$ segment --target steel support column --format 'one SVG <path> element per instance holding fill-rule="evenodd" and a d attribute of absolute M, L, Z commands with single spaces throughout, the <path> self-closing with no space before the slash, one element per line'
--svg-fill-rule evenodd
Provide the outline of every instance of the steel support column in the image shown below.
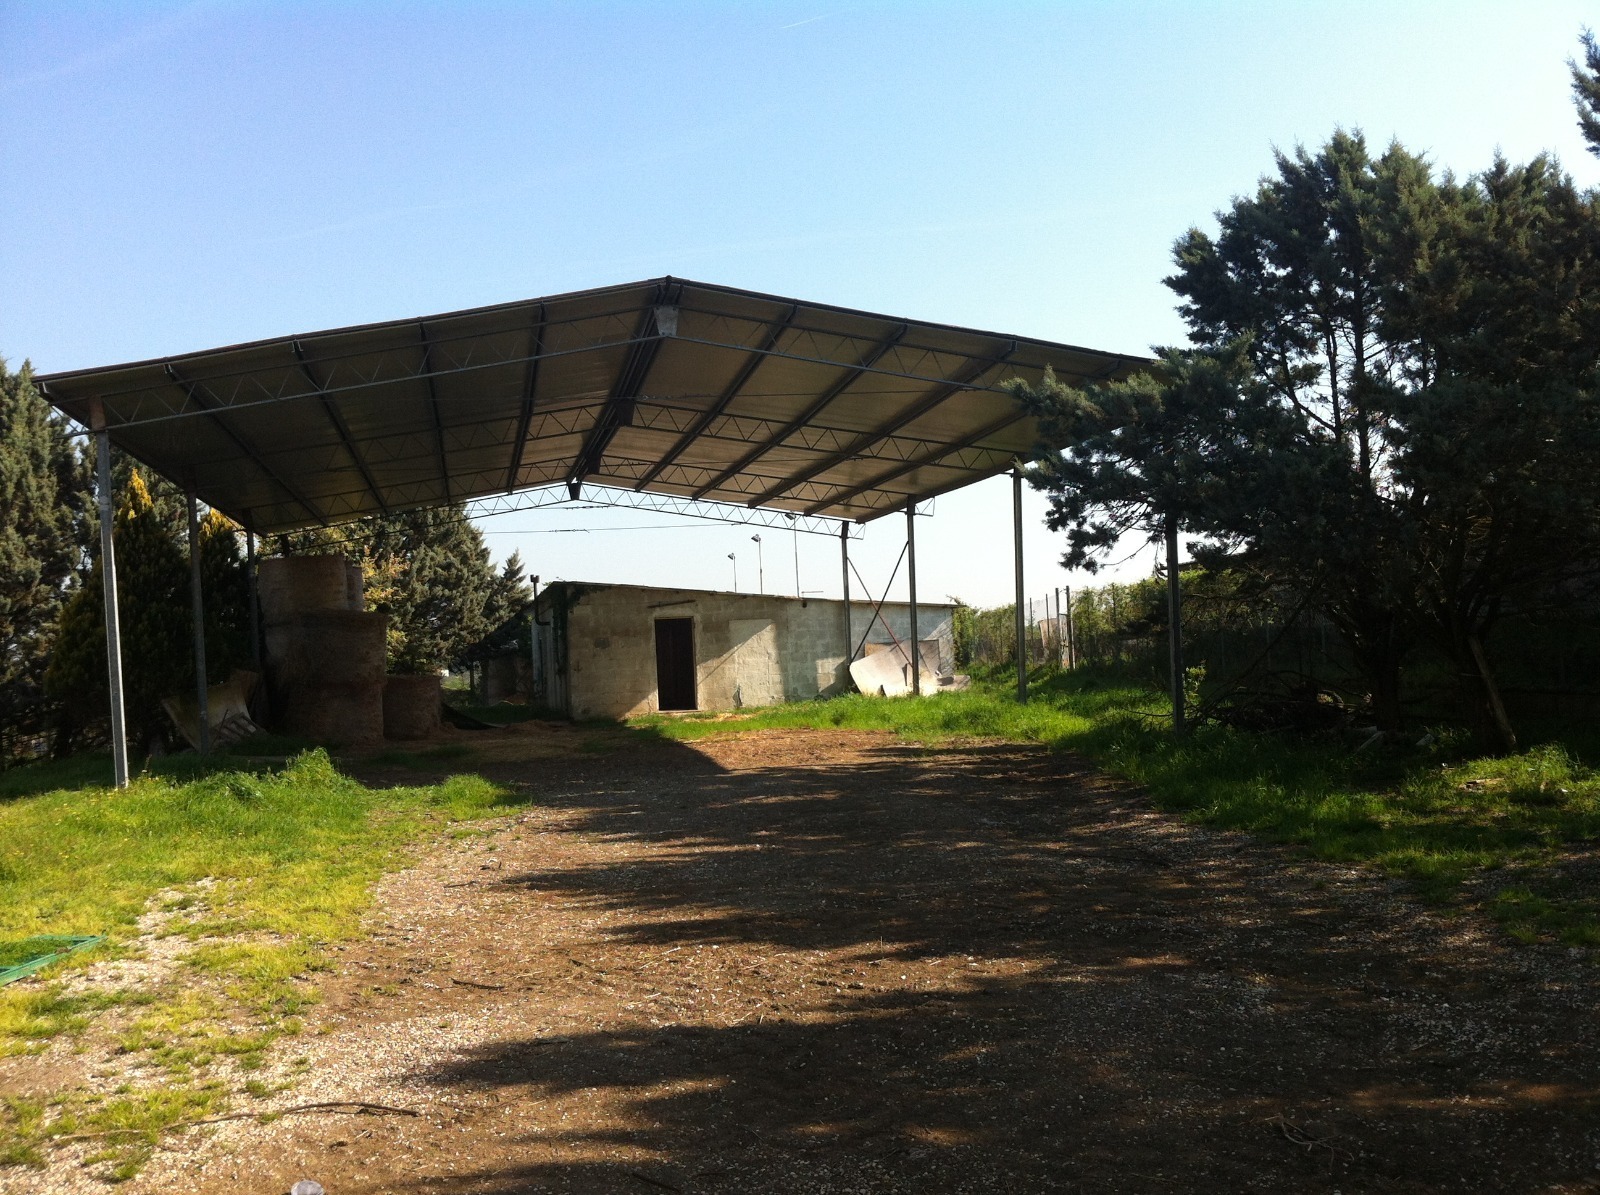
<path fill-rule="evenodd" d="M 1015 585 L 1015 623 L 1017 668 L 1017 696 L 1019 703 L 1026 703 L 1028 694 L 1026 624 L 1024 610 L 1024 574 L 1023 551 L 1022 494 L 1023 475 L 1019 468 L 1013 474 L 1014 559 Z"/>
<path fill-rule="evenodd" d="M 854 656 L 853 632 L 851 616 L 850 565 L 848 551 L 849 523 L 841 519 L 839 531 L 841 554 L 843 588 L 844 660 L 846 675 Z"/>
<path fill-rule="evenodd" d="M 255 532 L 246 529 L 246 570 L 249 604 L 249 622 L 251 653 L 251 658 L 256 671 L 260 673 L 262 660 L 260 614 L 257 569 L 257 552 Z"/>
<path fill-rule="evenodd" d="M 912 691 L 915 696 L 921 696 L 920 644 L 917 593 L 915 539 L 915 502 L 906 506 L 909 604 L 909 635 L 910 661 L 912 672 Z"/>
<path fill-rule="evenodd" d="M 191 488 L 187 496 L 188 527 L 194 658 L 197 701 L 197 720 L 198 748 L 201 755 L 209 755 L 210 739 L 203 594 L 202 582 L 200 530 L 197 496 Z"/>
<path fill-rule="evenodd" d="M 119 788 L 128 786 L 129 774 L 120 643 L 120 629 L 113 531 L 113 503 L 109 435 L 105 427 L 101 403 L 97 398 L 91 406 L 91 422 L 96 441 L 97 471 L 97 494 L 103 586 L 110 714 L 110 734 L 113 754 L 115 786 Z"/>
<path fill-rule="evenodd" d="M 1165 527 L 1165 537 L 1169 618 L 1169 663 L 1173 729 L 1175 734 L 1183 735 L 1185 728 L 1184 689 L 1184 669 L 1181 622 L 1181 585 L 1179 569 L 1178 523 L 1177 516 L 1167 515 Z"/>

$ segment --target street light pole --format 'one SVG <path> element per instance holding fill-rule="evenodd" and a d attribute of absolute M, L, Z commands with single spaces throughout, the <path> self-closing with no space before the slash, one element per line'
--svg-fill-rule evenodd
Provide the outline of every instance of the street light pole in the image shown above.
<path fill-rule="evenodd" d="M 758 533 L 750 538 L 756 543 L 758 551 L 758 593 L 764 594 L 764 564 L 762 548 L 762 538 Z"/>
<path fill-rule="evenodd" d="M 733 591 L 738 593 L 737 572 L 737 562 L 735 553 L 730 552 L 726 557 L 732 562 L 733 572 Z"/>
<path fill-rule="evenodd" d="M 795 580 L 796 597 L 801 599 L 804 595 L 801 588 L 800 570 L 798 554 L 798 526 L 793 514 L 788 515 L 791 522 L 794 556 Z"/>

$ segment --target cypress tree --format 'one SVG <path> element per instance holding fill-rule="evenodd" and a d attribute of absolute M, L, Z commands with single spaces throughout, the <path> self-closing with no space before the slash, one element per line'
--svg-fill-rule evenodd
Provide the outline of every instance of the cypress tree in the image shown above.
<path fill-rule="evenodd" d="M 206 656 L 209 684 L 224 681 L 237 668 L 250 668 L 253 662 L 252 646 L 249 642 L 249 599 L 248 578 L 235 524 L 213 509 L 200 520 L 200 539 L 202 590 L 205 614 Z"/>
<path fill-rule="evenodd" d="M 43 678 L 63 606 L 79 582 L 92 532 L 92 483 L 86 454 L 71 438 L 65 421 L 58 417 L 33 386 L 29 364 L 13 374 L 0 359 L 0 763 L 10 756 L 15 736 L 43 730 Z"/>

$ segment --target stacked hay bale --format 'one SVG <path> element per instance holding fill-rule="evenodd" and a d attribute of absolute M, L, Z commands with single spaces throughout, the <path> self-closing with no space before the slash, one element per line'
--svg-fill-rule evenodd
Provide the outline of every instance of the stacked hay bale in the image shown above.
<path fill-rule="evenodd" d="M 441 677 L 436 674 L 395 674 L 387 677 L 383 695 L 383 729 L 386 738 L 398 740 L 419 740 L 433 737 L 441 731 L 442 690 Z"/>
<path fill-rule="evenodd" d="M 375 741 L 383 738 L 387 615 L 364 611 L 359 566 L 349 564 L 342 555 L 265 558 L 259 562 L 258 586 L 266 650 L 265 664 L 272 708 L 282 731 L 342 746 Z"/>

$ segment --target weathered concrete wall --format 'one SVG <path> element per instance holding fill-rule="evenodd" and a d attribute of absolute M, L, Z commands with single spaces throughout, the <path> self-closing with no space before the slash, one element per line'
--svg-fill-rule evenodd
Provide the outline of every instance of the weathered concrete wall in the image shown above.
<path fill-rule="evenodd" d="M 566 617 L 566 644 L 557 644 L 554 626 L 540 636 L 545 668 L 545 703 L 579 718 L 633 716 L 658 709 L 654 625 L 657 618 L 693 618 L 698 709 L 730 709 L 812 698 L 844 685 L 845 631 L 842 601 L 627 586 L 583 586 Z M 905 604 L 884 605 L 882 621 L 870 618 L 871 606 L 851 603 L 852 648 L 866 635 L 869 643 L 890 643 L 889 627 L 902 641 L 909 632 L 909 609 Z M 951 660 L 951 607 L 919 604 L 919 631 L 925 658 Z"/>

